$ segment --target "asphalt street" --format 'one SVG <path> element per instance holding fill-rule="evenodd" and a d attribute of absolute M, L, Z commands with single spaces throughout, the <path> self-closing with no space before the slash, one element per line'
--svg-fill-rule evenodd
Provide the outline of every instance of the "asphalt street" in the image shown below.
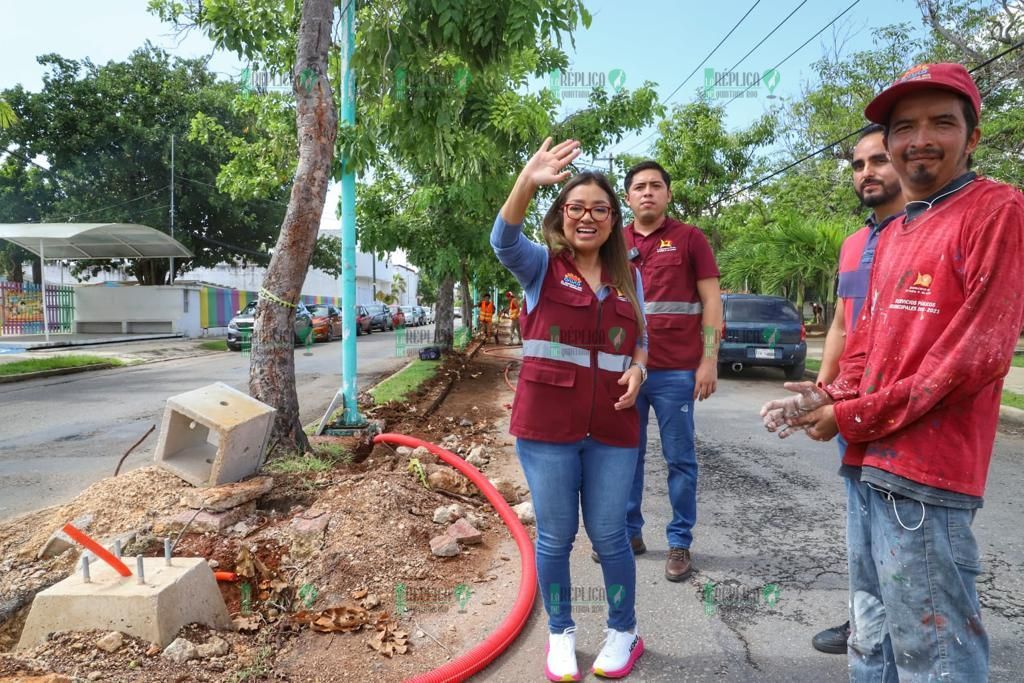
<path fill-rule="evenodd" d="M 669 583 L 662 577 L 668 547 L 663 531 L 670 517 L 665 467 L 652 418 L 644 498 L 646 554 L 638 557 L 638 627 L 647 647 L 629 681 L 838 681 L 847 679 L 846 658 L 813 651 L 809 639 L 820 629 L 837 625 L 846 620 L 847 596 L 844 487 L 837 473 L 839 458 L 834 444 L 816 444 L 800 434 L 783 441 L 764 431 L 756 414 L 763 401 L 781 394 L 782 374 L 768 369 L 750 369 L 722 378 L 717 395 L 696 407 L 699 464 L 698 517 L 693 548 L 695 572 L 687 582 Z M 1024 441 L 1018 436 L 999 434 L 984 505 L 974 524 L 985 567 L 979 584 L 985 625 L 991 637 L 991 681 L 1019 681 L 1024 665 L 1024 578 L 1018 569 L 1024 565 L 1024 507 L 1018 494 L 1024 487 Z M 541 680 L 547 633 L 546 621 L 539 601 L 522 637 L 480 677 L 488 681 Z M 574 606 L 580 668 L 588 671 L 604 640 L 605 606 L 598 601 Z M 603 585 L 599 568 L 590 558 L 590 546 L 582 526 L 572 556 L 572 576 L 584 595 L 599 593 Z"/>
<path fill-rule="evenodd" d="M 0 519 L 67 501 L 102 477 L 112 475 L 120 456 L 154 424 L 157 430 L 125 461 L 124 470 L 151 463 L 167 398 L 218 381 L 248 393 L 249 358 L 234 351 L 107 370 L 0 385 Z M 295 350 L 297 387 L 303 424 L 319 418 L 341 385 L 341 342 L 314 344 L 311 356 L 301 347 Z M 358 379 L 360 390 L 379 377 L 400 367 L 406 360 L 397 357 L 394 331 L 358 337 Z M 90 348 L 102 352 L 131 351 L 131 344 Z M 432 330 L 428 326 L 413 330 Z"/>

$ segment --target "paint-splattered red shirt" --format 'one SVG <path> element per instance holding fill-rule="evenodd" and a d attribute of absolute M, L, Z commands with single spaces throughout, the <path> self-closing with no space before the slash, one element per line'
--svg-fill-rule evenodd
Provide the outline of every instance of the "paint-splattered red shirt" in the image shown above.
<path fill-rule="evenodd" d="M 976 496 L 983 496 L 998 420 L 1002 387 L 1024 319 L 1024 195 L 1014 187 L 980 178 L 907 223 L 903 216 L 884 232 L 871 276 L 869 298 L 840 365 L 840 376 L 826 390 L 834 400 L 838 429 L 850 444 L 843 461 L 845 465 L 874 467 L 928 486 Z"/>

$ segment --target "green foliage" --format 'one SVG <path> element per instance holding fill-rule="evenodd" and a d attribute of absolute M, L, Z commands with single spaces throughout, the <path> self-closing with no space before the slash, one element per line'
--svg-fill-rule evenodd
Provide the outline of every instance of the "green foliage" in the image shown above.
<path fill-rule="evenodd" d="M 227 344 L 225 340 L 210 340 L 201 342 L 197 345 L 203 350 L 216 351 L 227 351 L 228 349 Z"/>
<path fill-rule="evenodd" d="M 1001 403 L 1011 407 L 1024 410 L 1024 395 L 1019 394 L 1005 389 L 1002 393 Z"/>
<path fill-rule="evenodd" d="M 229 175 L 222 181 L 217 172 L 238 155 L 238 139 L 249 138 L 256 142 L 273 129 L 257 109 L 268 104 L 236 104 L 237 84 L 217 82 L 201 60 L 171 59 L 165 52 L 149 45 L 134 52 L 126 61 L 97 66 L 87 59 L 78 61 L 51 54 L 38 59 L 48 69 L 41 92 L 31 93 L 17 86 L 2 93 L 19 119 L 0 133 L 0 146 L 18 152 L 5 159 L 0 191 L 17 195 L 22 220 L 143 223 L 162 229 L 169 228 L 171 134 L 176 134 L 175 165 L 175 236 L 195 253 L 195 259 L 175 261 L 180 270 L 219 263 L 268 262 L 267 245 L 273 244 L 283 215 L 289 178 L 283 174 L 240 193 Z M 167 259 L 133 261 L 129 267 L 144 285 L 162 282 L 167 268 Z M 42 173 L 29 161 L 40 155 L 47 160 L 50 170 Z M 259 147 L 269 166 L 276 157 Z M 105 267 L 88 264 L 86 273 Z"/>

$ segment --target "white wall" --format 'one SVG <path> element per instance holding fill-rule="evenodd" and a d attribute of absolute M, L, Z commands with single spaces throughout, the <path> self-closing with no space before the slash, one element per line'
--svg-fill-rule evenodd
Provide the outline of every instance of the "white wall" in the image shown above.
<path fill-rule="evenodd" d="M 202 332 L 199 325 L 199 288 L 194 286 L 131 286 L 81 285 L 75 289 L 75 312 L 76 332 L 131 333 L 177 333 L 189 337 L 199 336 Z"/>

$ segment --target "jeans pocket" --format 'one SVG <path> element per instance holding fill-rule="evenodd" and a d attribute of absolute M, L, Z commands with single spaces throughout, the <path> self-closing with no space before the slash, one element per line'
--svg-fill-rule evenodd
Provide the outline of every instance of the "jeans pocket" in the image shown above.
<path fill-rule="evenodd" d="M 958 566 L 978 572 L 981 570 L 980 554 L 978 546 L 968 521 L 973 511 L 967 510 L 950 510 L 947 528 L 953 560 Z M 961 516 L 965 519 L 955 519 Z"/>

